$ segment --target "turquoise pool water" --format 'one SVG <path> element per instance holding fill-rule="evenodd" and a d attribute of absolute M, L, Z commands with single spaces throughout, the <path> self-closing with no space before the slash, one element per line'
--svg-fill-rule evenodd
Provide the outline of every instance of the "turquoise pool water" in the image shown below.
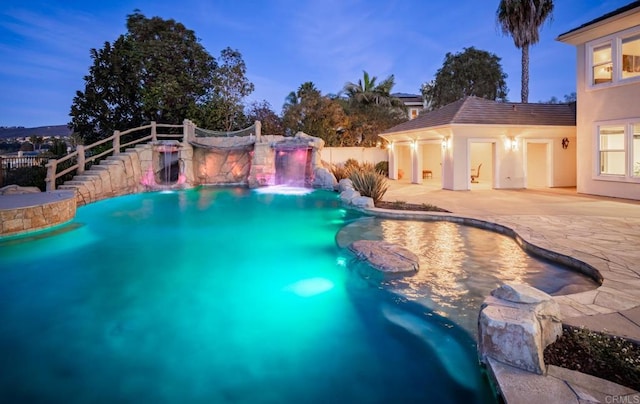
<path fill-rule="evenodd" d="M 339 229 L 360 215 L 342 208 L 334 192 L 315 191 L 309 196 L 263 194 L 243 189 L 202 189 L 168 193 L 151 193 L 115 198 L 80 208 L 72 224 L 45 235 L 0 241 L 0 402 L 112 403 L 117 402 L 191 403 L 286 403 L 495 402 L 493 394 L 477 363 L 473 338 L 458 326 L 418 305 L 380 288 L 366 288 L 349 268 L 350 255 L 336 245 L 335 237 Z"/>

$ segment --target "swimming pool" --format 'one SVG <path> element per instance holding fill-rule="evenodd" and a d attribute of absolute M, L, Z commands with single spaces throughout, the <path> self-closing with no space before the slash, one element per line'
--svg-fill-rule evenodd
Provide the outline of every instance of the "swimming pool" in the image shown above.
<path fill-rule="evenodd" d="M 496 400 L 477 362 L 474 339 L 462 327 L 426 308 L 424 302 L 402 298 L 386 288 L 363 283 L 349 252 L 335 244 L 337 232 L 347 224 L 359 221 L 361 214 L 343 208 L 334 192 L 316 191 L 306 196 L 261 193 L 244 189 L 200 189 L 168 193 L 149 193 L 116 198 L 81 207 L 72 223 L 51 233 L 0 241 L 0 355 L 4 359 L 0 376 L 0 399 L 9 401 L 120 402 L 469 402 L 492 402 Z"/>

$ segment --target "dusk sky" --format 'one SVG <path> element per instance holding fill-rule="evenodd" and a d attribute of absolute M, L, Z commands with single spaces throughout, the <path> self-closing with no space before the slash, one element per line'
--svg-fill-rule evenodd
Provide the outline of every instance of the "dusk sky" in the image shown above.
<path fill-rule="evenodd" d="M 193 31 L 210 54 L 217 58 L 221 50 L 228 46 L 240 51 L 247 66 L 247 75 L 256 88 L 247 101 L 267 100 L 279 114 L 286 96 L 306 81 L 312 81 L 323 94 L 339 92 L 347 81 L 357 82 L 364 70 L 381 80 L 394 73 L 396 85 L 392 91 L 418 94 L 422 83 L 433 79 L 447 52 L 455 53 L 472 46 L 498 55 L 507 78 L 508 100 L 520 101 L 521 54 L 510 37 L 503 36 L 497 27 L 495 17 L 498 0 L 368 0 L 320 0 L 314 1 L 270 0 L 243 1 L 195 0 L 170 1 L 156 0 L 114 0 L 102 2 L 78 1 L 3 0 L 0 12 L 0 126 L 21 126 L 30 127 L 67 124 L 74 92 L 84 89 L 84 78 L 91 64 L 89 49 L 99 48 L 126 32 L 126 16 L 138 8 L 147 17 L 158 16 L 180 22 Z M 560 98 L 575 91 L 575 47 L 555 41 L 557 36 L 592 19 L 630 3 L 632 0 L 556 0 L 553 19 L 542 27 L 540 42 L 531 48 L 530 102 L 546 101 L 553 96 Z"/>

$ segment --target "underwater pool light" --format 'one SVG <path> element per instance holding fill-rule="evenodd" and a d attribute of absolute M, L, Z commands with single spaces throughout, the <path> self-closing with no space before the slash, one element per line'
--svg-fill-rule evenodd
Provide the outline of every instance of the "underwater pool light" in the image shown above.
<path fill-rule="evenodd" d="M 299 281 L 286 287 L 285 290 L 290 291 L 301 297 L 309 297 L 317 295 L 331 290 L 334 286 L 333 282 L 325 278 L 316 277 Z"/>

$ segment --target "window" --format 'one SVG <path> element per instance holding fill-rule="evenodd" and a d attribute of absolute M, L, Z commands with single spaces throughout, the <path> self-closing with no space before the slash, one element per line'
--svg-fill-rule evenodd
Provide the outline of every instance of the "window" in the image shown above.
<path fill-rule="evenodd" d="M 599 130 L 600 165 L 599 174 L 620 175 L 625 175 L 625 160 L 624 137 L 624 126 L 601 126 Z"/>
<path fill-rule="evenodd" d="M 587 44 L 587 51 L 588 81 L 590 87 L 606 86 L 622 84 L 631 81 L 635 82 L 640 80 L 640 28 L 636 27 L 620 32 Z"/>
<path fill-rule="evenodd" d="M 622 40 L 622 76 L 621 74 L 622 79 L 627 79 L 625 78 L 640 76 L 640 35 L 636 35 Z"/>
<path fill-rule="evenodd" d="M 598 84 L 610 82 L 612 81 L 613 64 L 612 63 L 612 52 L 611 43 L 593 48 L 593 63 L 592 72 L 593 80 L 592 84 Z"/>
<path fill-rule="evenodd" d="M 623 177 L 635 180 L 640 180 L 640 121 L 601 125 L 599 125 L 597 130 L 598 154 L 598 175 L 604 178 L 609 177 Z"/>

